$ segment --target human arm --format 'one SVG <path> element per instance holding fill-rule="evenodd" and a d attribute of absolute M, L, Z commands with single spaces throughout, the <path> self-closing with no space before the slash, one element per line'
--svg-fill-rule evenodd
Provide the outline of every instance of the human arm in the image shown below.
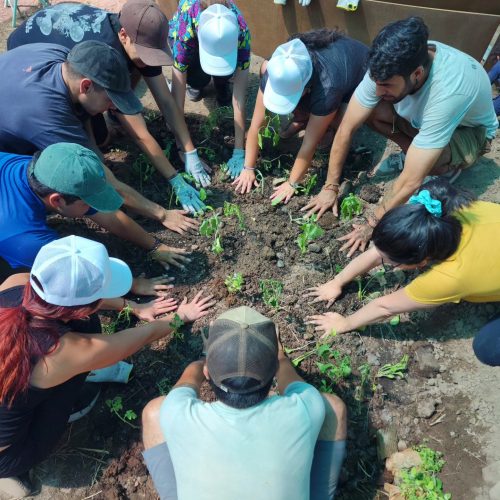
<path fill-rule="evenodd" d="M 280 394 L 284 394 L 287 387 L 293 382 L 300 381 L 305 381 L 298 374 L 295 370 L 292 364 L 288 358 L 285 354 L 282 345 L 278 337 L 278 367 L 276 375 L 277 384 L 278 388 Z"/>
<path fill-rule="evenodd" d="M 234 77 L 232 101 L 234 112 L 235 147 L 235 149 L 244 149 L 244 145 L 246 122 L 246 107 L 245 109 L 248 81 L 248 69 L 243 70 L 241 69 L 237 69 Z"/>
<path fill-rule="evenodd" d="M 365 274 L 370 270 L 381 264 L 381 256 L 375 246 L 373 246 L 353 260 L 338 274 L 331 280 L 321 285 L 314 287 L 308 289 L 304 297 L 314 297 L 313 303 L 323 301 L 327 301 L 326 307 L 329 308 L 342 292 L 343 287 L 357 277 Z"/>
<path fill-rule="evenodd" d="M 177 106 L 180 112 L 183 113 L 184 109 L 184 104 L 186 91 L 187 79 L 187 75 L 186 71 L 181 71 L 173 65 L 172 70 L 172 95 Z"/>
<path fill-rule="evenodd" d="M 358 329 L 370 324 L 386 320 L 398 314 L 420 310 L 429 309 L 435 307 L 435 305 L 416 302 L 409 297 L 404 288 L 400 290 L 376 299 L 372 301 L 351 315 L 343 318 L 339 313 L 328 312 L 322 315 L 309 316 L 308 323 L 316 325 L 316 331 L 324 333 L 323 337 L 329 335 L 333 332 L 340 334 Z"/>
<path fill-rule="evenodd" d="M 137 277 L 133 278 L 132 286 L 130 292 L 136 295 L 149 296 L 147 295 L 160 297 L 166 295 L 168 290 L 172 289 L 174 286 L 166 283 L 174 281 L 174 278 L 170 278 L 165 275 L 159 276 L 152 278 L 145 278 L 145 274 L 143 273 Z"/>
<path fill-rule="evenodd" d="M 309 168 L 318 144 L 325 133 L 329 125 L 335 117 L 336 111 L 324 116 L 320 116 L 311 114 L 305 130 L 305 134 L 300 148 L 289 176 L 288 180 L 274 189 L 274 193 L 270 196 L 274 200 L 279 200 L 287 203 L 295 193 L 295 185 L 302 181 Z"/>
<path fill-rule="evenodd" d="M 300 210 L 304 211 L 309 210 L 305 217 L 309 217 L 316 212 L 319 219 L 330 208 L 336 217 L 338 214 L 338 209 L 337 204 L 338 190 L 344 163 L 348 153 L 354 134 L 359 128 L 368 118 L 372 112 L 372 108 L 368 108 L 361 105 L 354 94 L 349 102 L 346 112 L 336 133 L 333 142 L 330 154 L 328 172 L 326 180 L 320 193 L 316 196 L 304 207 Z M 331 188 L 336 186 L 336 190 Z"/>
<path fill-rule="evenodd" d="M 99 306 L 99 310 L 108 310 L 121 311 L 128 308 L 131 313 L 141 320 L 146 321 L 153 321 L 157 317 L 176 310 L 178 306 L 177 304 L 177 300 L 173 298 L 159 297 L 151 301 L 144 303 L 137 303 L 131 300 L 122 298 L 106 299 L 102 300 Z"/>
<path fill-rule="evenodd" d="M 181 376 L 177 382 L 174 386 L 174 388 L 181 387 L 192 387 L 198 395 L 202 384 L 206 379 L 203 370 L 205 363 L 205 359 L 201 359 L 196 361 L 192 362 L 186 367 Z"/>

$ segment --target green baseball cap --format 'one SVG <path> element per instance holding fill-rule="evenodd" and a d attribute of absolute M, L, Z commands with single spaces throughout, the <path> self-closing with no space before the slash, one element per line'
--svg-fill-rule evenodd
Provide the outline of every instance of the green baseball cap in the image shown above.
<path fill-rule="evenodd" d="M 76 196 L 99 212 L 113 212 L 119 209 L 123 203 L 123 199 L 113 187 L 107 182 L 103 166 L 98 156 L 92 151 L 78 144 L 72 143 L 57 143 L 47 147 L 40 155 L 37 161 L 31 167 L 31 172 L 39 182 L 59 193 Z"/>

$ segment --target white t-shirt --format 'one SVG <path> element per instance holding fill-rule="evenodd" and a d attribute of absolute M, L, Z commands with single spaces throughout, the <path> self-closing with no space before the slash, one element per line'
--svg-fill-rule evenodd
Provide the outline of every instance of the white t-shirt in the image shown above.
<path fill-rule="evenodd" d="M 161 427 L 169 448 L 175 472 L 179 500 L 308 500 L 310 492 L 310 474 L 315 444 L 325 416 L 325 406 L 321 395 L 313 386 L 303 382 L 293 382 L 286 389 L 284 395 L 269 397 L 257 406 L 242 410 L 229 407 L 220 402 L 206 403 L 198 399 L 195 391 L 188 387 L 180 387 L 172 390 L 162 404 L 160 416 Z"/>
<path fill-rule="evenodd" d="M 397 113 L 419 131 L 412 143 L 415 147 L 424 149 L 443 148 L 449 143 L 457 126 L 472 127 L 486 127 L 486 138 L 494 139 L 498 123 L 492 103 L 491 87 L 487 73 L 477 61 L 463 52 L 439 42 L 429 41 L 429 45 L 435 45 L 436 51 L 429 75 L 425 83 L 415 94 L 407 96 L 394 106 Z M 367 72 L 355 91 L 354 96 L 363 107 L 374 108 L 380 100 L 376 95 L 376 85 Z"/>

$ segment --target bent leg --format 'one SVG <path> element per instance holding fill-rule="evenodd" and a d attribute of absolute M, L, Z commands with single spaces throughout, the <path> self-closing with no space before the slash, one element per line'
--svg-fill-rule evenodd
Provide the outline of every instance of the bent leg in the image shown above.
<path fill-rule="evenodd" d="M 330 500 L 334 498 L 338 480 L 345 454 L 347 430 L 347 410 L 346 406 L 340 398 L 332 394 L 326 394 L 322 393 L 325 403 L 325 419 L 316 444 L 311 472 L 311 483 L 310 487 L 311 495 L 311 500 Z"/>
<path fill-rule="evenodd" d="M 142 414 L 143 436 L 143 441 L 145 449 L 143 455 L 145 462 L 161 500 L 177 500 L 177 494 L 175 474 L 168 447 L 160 427 L 160 409 L 165 397 L 159 397 L 149 402 L 144 409 Z"/>
<path fill-rule="evenodd" d="M 475 337 L 473 341 L 473 349 L 476 356 L 482 363 L 491 366 L 500 366 L 500 315 L 499 315 L 483 326 L 479 332 Z"/>

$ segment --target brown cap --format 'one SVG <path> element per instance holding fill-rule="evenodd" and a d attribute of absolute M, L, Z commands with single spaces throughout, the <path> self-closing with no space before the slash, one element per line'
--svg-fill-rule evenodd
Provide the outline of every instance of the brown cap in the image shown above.
<path fill-rule="evenodd" d="M 243 394 L 255 391 L 267 385 L 275 375 L 277 368 L 277 359 L 278 347 L 275 323 L 250 307 L 242 306 L 227 311 L 217 318 L 209 329 L 208 338 L 204 338 L 207 357 L 207 368 L 211 379 L 216 386 L 227 392 Z M 255 380 L 255 383 L 243 390 L 232 388 L 227 380 L 234 377 L 247 377 Z"/>
<path fill-rule="evenodd" d="M 155 3 L 150 0 L 130 0 L 122 6 L 119 17 L 120 23 L 134 44 L 138 55 L 145 64 L 149 66 L 163 66 L 172 64 L 172 55 L 168 43 L 168 21 L 166 17 Z"/>

